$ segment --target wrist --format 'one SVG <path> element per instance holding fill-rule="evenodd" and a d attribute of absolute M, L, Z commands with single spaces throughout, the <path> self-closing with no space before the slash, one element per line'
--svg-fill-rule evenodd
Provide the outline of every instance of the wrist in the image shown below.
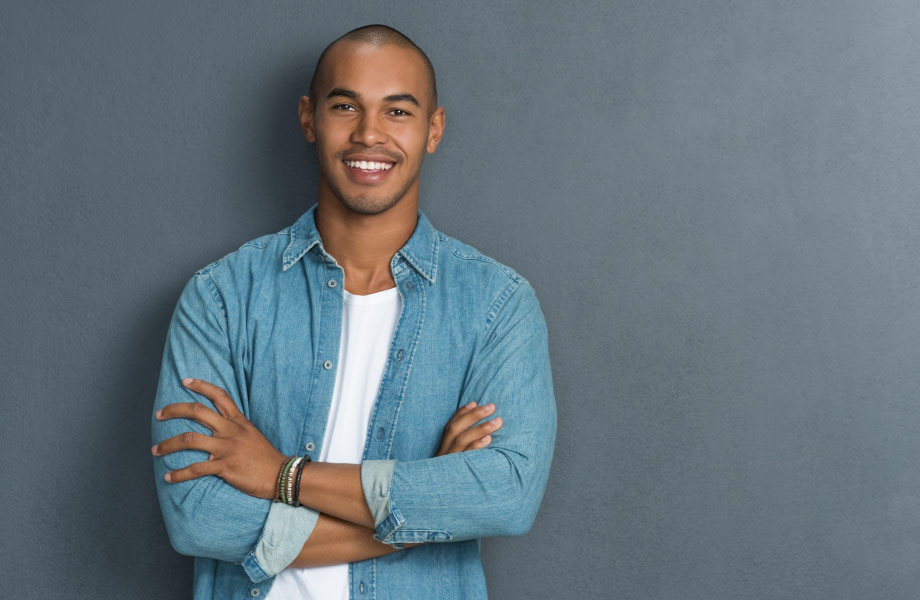
<path fill-rule="evenodd" d="M 295 455 L 289 457 L 285 457 L 281 462 L 280 469 L 275 480 L 273 495 L 271 499 L 276 502 L 281 502 L 295 507 L 300 506 L 299 502 L 301 479 L 303 471 L 307 463 L 312 461 L 309 456 L 299 457 Z"/>
<path fill-rule="evenodd" d="M 280 462 L 280 467 L 274 479 L 274 485 L 271 491 L 271 495 L 269 498 L 276 502 L 285 502 L 285 474 L 297 456 L 284 456 Z"/>

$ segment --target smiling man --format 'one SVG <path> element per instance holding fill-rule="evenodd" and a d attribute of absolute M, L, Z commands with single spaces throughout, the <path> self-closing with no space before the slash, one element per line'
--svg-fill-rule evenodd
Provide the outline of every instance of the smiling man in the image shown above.
<path fill-rule="evenodd" d="M 300 125 L 307 140 L 314 143 L 321 173 L 316 205 L 288 229 L 253 241 L 196 273 L 181 295 L 169 329 L 154 410 L 152 448 L 159 498 L 171 541 L 178 551 L 195 557 L 195 598 L 434 598 L 482 598 L 487 596 L 478 543 L 483 536 L 523 535 L 533 523 L 546 483 L 555 437 L 555 411 L 544 320 L 532 288 L 519 274 L 436 230 L 419 210 L 419 174 L 426 154 L 435 153 L 445 131 L 445 112 L 438 105 L 434 70 L 426 55 L 404 35 L 386 26 L 374 25 L 351 31 L 328 46 L 318 61 L 308 96 L 299 101 Z"/>

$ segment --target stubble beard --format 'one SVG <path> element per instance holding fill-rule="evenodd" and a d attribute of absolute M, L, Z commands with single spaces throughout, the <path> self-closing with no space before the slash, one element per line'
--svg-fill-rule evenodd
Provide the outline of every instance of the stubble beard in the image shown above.
<path fill-rule="evenodd" d="M 351 195 L 346 194 L 334 179 L 327 176 L 323 176 L 330 190 L 337 200 L 348 210 L 357 214 L 368 216 L 379 215 L 393 208 L 408 193 L 419 177 L 418 170 L 398 192 L 390 196 L 382 197 L 361 194 Z"/>
<path fill-rule="evenodd" d="M 370 216 L 379 215 L 393 208 L 406 194 L 415 182 L 417 176 L 407 182 L 406 186 L 396 194 L 382 198 L 369 195 L 347 195 L 342 190 L 334 181 L 327 179 L 327 183 L 334 196 L 345 208 L 352 212 L 363 215 Z"/>

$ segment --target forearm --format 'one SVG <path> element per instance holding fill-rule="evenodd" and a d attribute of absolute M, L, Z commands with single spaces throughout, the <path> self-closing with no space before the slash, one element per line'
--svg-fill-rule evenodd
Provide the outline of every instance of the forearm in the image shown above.
<path fill-rule="evenodd" d="M 373 539 L 373 530 L 322 513 L 310 537 L 295 560 L 291 563 L 290 567 L 315 567 L 361 561 L 386 555 L 398 551 L 394 547 L 381 543 Z"/>
<path fill-rule="evenodd" d="M 535 451 L 528 455 L 504 448 L 490 448 L 418 461 L 394 462 L 391 476 L 380 484 L 376 479 L 386 479 L 386 470 L 376 468 L 379 461 L 369 461 L 364 464 L 374 476 L 365 482 L 370 491 L 368 502 L 379 500 L 379 505 L 374 506 L 376 517 L 375 538 L 388 544 L 453 541 L 482 537 L 523 535 L 530 528 L 538 508 L 548 474 L 550 446 L 547 450 Z"/>
<path fill-rule="evenodd" d="M 361 466 L 355 464 L 317 463 L 306 464 L 301 480 L 299 502 L 319 512 L 365 528 L 373 528 L 375 523 L 364 496 L 361 479 Z"/>

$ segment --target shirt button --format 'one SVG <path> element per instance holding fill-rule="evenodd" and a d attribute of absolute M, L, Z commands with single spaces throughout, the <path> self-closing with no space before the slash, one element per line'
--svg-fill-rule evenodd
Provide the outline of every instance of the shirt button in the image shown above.
<path fill-rule="evenodd" d="M 259 588 L 254 588 L 250 591 L 250 595 L 255 598 L 255 597 L 259 597 L 261 592 Z"/>
<path fill-rule="evenodd" d="M 337 281 L 334 279 L 330 279 L 327 283 L 328 287 L 333 288 L 335 288 L 337 285 Z"/>
<path fill-rule="evenodd" d="M 408 289 L 413 289 L 414 286 L 412 282 L 409 282 L 407 285 Z"/>
<path fill-rule="evenodd" d="M 401 361 L 402 360 L 404 355 L 404 351 L 401 349 L 397 351 L 396 359 L 397 361 Z"/>
<path fill-rule="evenodd" d="M 313 442 L 309 442 L 305 444 L 305 448 L 309 453 L 309 451 L 313 451 L 315 449 L 315 445 Z"/>
<path fill-rule="evenodd" d="M 378 440 L 382 439 L 382 438 L 384 434 L 384 429 L 383 427 L 379 427 L 377 431 L 376 436 Z"/>
<path fill-rule="evenodd" d="M 365 593 L 365 585 L 363 581 L 359 583 L 359 593 L 362 595 L 366 594 Z"/>
<path fill-rule="evenodd" d="M 323 364 L 324 369 L 329 370 L 332 368 L 333 364 L 331 360 L 325 360 Z"/>

